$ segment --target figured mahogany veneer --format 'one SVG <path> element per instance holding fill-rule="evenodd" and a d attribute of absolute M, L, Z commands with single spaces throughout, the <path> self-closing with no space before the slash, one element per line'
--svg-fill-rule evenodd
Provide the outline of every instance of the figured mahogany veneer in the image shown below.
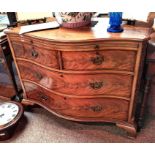
<path fill-rule="evenodd" d="M 35 82 L 44 87 L 54 91 L 60 93 L 71 95 L 78 95 L 82 96 L 95 95 L 101 95 L 103 94 L 130 98 L 130 92 L 132 85 L 133 76 L 132 75 L 120 74 L 105 73 L 103 72 L 99 74 L 89 74 L 64 74 L 60 72 L 52 72 L 36 65 L 32 63 L 20 61 L 18 60 L 19 71 L 21 72 L 21 77 L 23 81 L 27 80 Z M 31 67 L 28 66 L 30 65 Z"/>
<path fill-rule="evenodd" d="M 93 27 L 83 27 L 79 29 L 67 29 L 63 28 L 33 32 L 21 35 L 18 34 L 20 27 L 14 28 L 10 30 L 6 31 L 18 72 L 23 87 L 24 95 L 23 104 L 31 104 L 35 103 L 40 105 L 60 117 L 77 121 L 104 122 L 102 121 L 116 123 L 117 126 L 125 130 L 132 136 L 136 135 L 136 123 L 135 113 L 137 109 L 136 104 L 140 82 L 141 72 L 143 65 L 143 60 L 145 56 L 145 50 L 146 40 L 148 39 L 149 29 L 145 28 L 138 28 L 130 26 L 124 26 L 124 31 L 121 33 L 107 33 L 108 21 L 101 19 L 97 19 L 97 24 Z"/>
<path fill-rule="evenodd" d="M 129 71 L 133 71 L 134 69 L 136 54 L 134 51 L 115 50 L 112 49 L 110 50 L 100 51 L 100 50 L 85 52 L 70 52 L 72 51 L 66 52 L 62 52 L 63 65 L 64 69 L 69 70 L 92 70 L 111 69 Z M 123 61 L 126 60 L 125 62 Z"/>
<path fill-rule="evenodd" d="M 15 51 L 15 53 L 16 57 L 26 59 L 28 59 L 35 62 L 39 64 L 46 65 L 46 66 L 54 68 L 59 69 L 59 67 L 57 59 L 57 52 L 53 50 L 45 49 L 42 47 L 43 48 L 37 47 L 35 47 L 30 44 L 23 44 L 19 42 L 12 42 L 13 48 Z"/>
<path fill-rule="evenodd" d="M 32 100 L 37 103 L 43 104 L 43 106 L 50 108 L 48 109 L 53 109 L 58 115 L 62 115 L 67 117 L 73 120 L 81 120 L 81 118 L 85 121 L 90 121 L 99 119 L 100 121 L 104 120 L 104 121 L 108 119 L 109 121 L 111 120 L 115 121 L 117 120 L 126 121 L 127 119 L 127 115 L 129 103 L 129 101 L 117 99 L 101 98 L 87 98 L 89 99 L 83 98 L 83 99 L 68 97 L 56 95 L 46 90 L 41 87 L 35 85 L 35 84 L 28 82 L 24 82 L 24 83 L 28 98 Z"/>

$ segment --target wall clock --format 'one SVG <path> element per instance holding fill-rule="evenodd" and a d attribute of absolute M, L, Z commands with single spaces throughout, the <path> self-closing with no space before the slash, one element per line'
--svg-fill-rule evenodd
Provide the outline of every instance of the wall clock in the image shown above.
<path fill-rule="evenodd" d="M 0 102 L 0 140 L 5 140 L 11 137 L 14 132 L 14 130 L 16 126 L 23 114 L 23 107 L 20 103 L 12 102 Z"/>

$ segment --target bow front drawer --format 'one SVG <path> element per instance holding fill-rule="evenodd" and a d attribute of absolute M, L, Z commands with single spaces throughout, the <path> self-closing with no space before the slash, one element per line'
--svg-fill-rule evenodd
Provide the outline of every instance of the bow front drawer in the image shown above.
<path fill-rule="evenodd" d="M 87 120 L 95 118 L 99 120 L 107 119 L 111 120 L 112 119 L 122 120 L 126 120 L 128 115 L 128 110 L 129 102 L 124 100 L 111 98 L 89 98 L 82 99 L 55 95 L 48 91 L 32 83 L 27 82 L 23 82 L 27 92 L 28 99 L 38 102 L 44 106 L 45 106 L 57 113 L 63 116 L 73 117 L 79 119 L 77 118 L 82 118 Z"/>
<path fill-rule="evenodd" d="M 16 56 L 18 60 L 20 58 L 25 59 L 29 61 L 31 61 L 42 65 L 56 69 L 59 69 L 59 66 L 57 58 L 57 51 L 51 49 L 47 49 L 43 47 L 39 47 L 24 43 L 24 44 L 20 42 L 12 42 L 12 45 L 15 52 L 15 56 Z"/>
<path fill-rule="evenodd" d="M 113 50 L 105 50 L 99 51 L 101 50 L 94 50 L 96 51 L 78 52 L 68 51 L 62 52 L 63 66 L 65 70 L 80 70 L 78 71 L 87 70 L 97 70 L 108 69 L 113 70 L 130 71 L 134 71 L 135 62 L 136 56 L 136 52 L 134 51 Z"/>
<path fill-rule="evenodd" d="M 88 95 L 112 95 L 124 97 L 130 97 L 130 91 L 132 87 L 132 83 L 133 77 L 132 75 L 120 74 L 109 73 L 95 74 L 84 74 L 86 75 L 80 74 L 64 74 L 57 72 L 53 72 L 49 70 L 45 69 L 34 64 L 29 63 L 20 61 L 18 61 L 19 71 L 20 69 L 22 79 L 25 80 L 33 81 L 33 82 L 37 83 L 45 88 L 55 91 L 59 93 L 71 95 L 83 95 L 81 96 Z"/>

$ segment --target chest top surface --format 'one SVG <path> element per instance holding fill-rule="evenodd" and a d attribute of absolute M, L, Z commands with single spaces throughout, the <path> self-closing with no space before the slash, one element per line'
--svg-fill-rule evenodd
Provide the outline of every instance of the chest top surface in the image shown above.
<path fill-rule="evenodd" d="M 61 27 L 57 29 L 52 29 L 39 31 L 26 33 L 21 35 L 22 36 L 27 36 L 37 38 L 63 42 L 69 42 L 67 41 L 74 42 L 90 41 L 97 40 L 133 40 L 140 41 L 145 40 L 149 38 L 150 30 L 149 28 L 139 27 L 130 26 L 126 25 L 123 25 L 124 31 L 121 33 L 111 33 L 107 32 L 107 29 L 109 25 L 109 19 L 95 18 L 92 20 L 92 24 L 89 26 L 78 28 L 70 29 Z M 20 28 L 21 27 L 18 27 L 10 29 L 4 32 L 8 33 L 19 34 Z"/>

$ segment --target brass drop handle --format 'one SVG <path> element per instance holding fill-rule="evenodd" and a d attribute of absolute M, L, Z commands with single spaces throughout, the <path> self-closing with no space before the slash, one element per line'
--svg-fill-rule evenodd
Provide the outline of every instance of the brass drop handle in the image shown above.
<path fill-rule="evenodd" d="M 96 55 L 96 57 L 93 57 L 90 59 L 93 64 L 97 65 L 101 65 L 104 61 L 104 57 L 101 55 Z"/>
<path fill-rule="evenodd" d="M 101 81 L 99 82 L 90 82 L 89 85 L 91 88 L 97 90 L 95 89 L 99 89 L 103 87 L 103 82 Z"/>
<path fill-rule="evenodd" d="M 4 63 L 4 59 L 2 58 L 0 58 L 0 64 L 3 64 Z"/>
<path fill-rule="evenodd" d="M 31 55 L 32 53 L 32 57 L 37 58 L 38 56 L 38 52 L 37 52 L 34 50 L 33 49 Z"/>
<path fill-rule="evenodd" d="M 41 80 L 43 77 L 41 73 L 36 72 L 35 75 L 35 77 L 39 80 Z"/>
<path fill-rule="evenodd" d="M 97 43 L 94 47 L 96 50 L 99 49 L 99 45 Z"/>
<path fill-rule="evenodd" d="M 102 106 L 97 105 L 95 106 L 91 106 L 90 109 L 94 112 L 98 112 L 102 111 L 103 107 L 102 109 Z"/>
<path fill-rule="evenodd" d="M 49 99 L 48 96 L 44 95 L 41 95 L 41 99 L 44 101 L 47 101 Z"/>

